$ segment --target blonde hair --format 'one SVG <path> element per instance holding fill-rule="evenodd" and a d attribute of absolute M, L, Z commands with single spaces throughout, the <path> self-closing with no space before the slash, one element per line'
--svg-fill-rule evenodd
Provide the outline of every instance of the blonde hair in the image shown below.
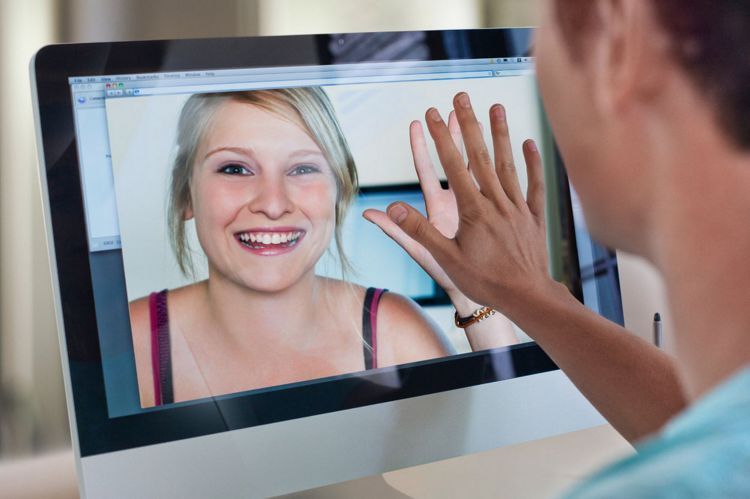
<path fill-rule="evenodd" d="M 331 102 L 326 93 L 319 87 L 305 87 L 220 93 L 193 94 L 186 102 L 179 117 L 176 142 L 177 150 L 172 166 L 170 191 L 167 214 L 171 246 L 183 276 L 194 275 L 192 252 L 186 239 L 185 228 L 185 212 L 191 205 L 191 180 L 198 149 L 211 126 L 216 113 L 222 104 L 233 101 L 250 104 L 294 122 L 301 122 L 306 131 L 322 151 L 334 174 L 337 191 L 335 214 L 335 242 L 344 277 L 352 268 L 343 251 L 341 228 L 348 209 L 358 188 L 357 171 L 350 149 L 337 119 Z"/>

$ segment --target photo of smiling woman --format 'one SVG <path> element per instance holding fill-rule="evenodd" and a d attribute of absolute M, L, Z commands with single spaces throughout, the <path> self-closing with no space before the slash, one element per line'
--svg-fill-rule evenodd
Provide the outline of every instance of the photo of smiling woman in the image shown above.
<path fill-rule="evenodd" d="M 168 228 L 173 251 L 183 274 L 191 275 L 193 250 L 186 241 L 185 223 L 193 219 L 201 249 L 208 261 L 208 278 L 176 289 L 158 290 L 129 303 L 141 405 L 148 407 L 303 381 L 446 356 L 454 353 L 442 330 L 409 298 L 381 289 L 361 287 L 345 280 L 316 275 L 315 265 L 334 241 L 344 270 L 348 265 L 341 244 L 341 225 L 357 189 L 356 166 L 329 99 L 320 87 L 193 95 L 186 101 L 179 118 L 168 205 Z M 493 347 L 517 341 L 505 318 L 490 318 L 482 327 L 496 330 Z"/>

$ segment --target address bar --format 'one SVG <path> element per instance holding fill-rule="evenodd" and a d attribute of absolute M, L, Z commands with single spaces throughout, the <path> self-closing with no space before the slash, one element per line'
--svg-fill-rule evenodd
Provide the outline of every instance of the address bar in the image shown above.
<path fill-rule="evenodd" d="M 493 77 L 493 71 L 476 71 L 472 72 L 452 72 L 406 75 L 394 75 L 332 78 L 281 80 L 273 80 L 257 82 L 249 82 L 226 84 L 219 83 L 187 86 L 149 87 L 137 89 L 136 95 L 157 95 L 181 93 L 194 93 L 214 91 L 248 90 L 271 87 L 275 88 L 324 85 L 333 83 L 340 84 L 372 83 L 445 79 L 459 79 Z"/>

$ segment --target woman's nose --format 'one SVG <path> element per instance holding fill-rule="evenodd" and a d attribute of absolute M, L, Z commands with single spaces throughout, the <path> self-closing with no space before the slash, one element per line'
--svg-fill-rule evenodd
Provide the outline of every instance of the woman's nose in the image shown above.
<path fill-rule="evenodd" d="M 272 219 L 277 219 L 288 213 L 293 211 L 293 201 L 290 197 L 285 185 L 283 179 L 275 179 L 267 177 L 258 187 L 258 191 L 254 193 L 248 203 L 248 209 L 254 213 L 261 213 Z"/>

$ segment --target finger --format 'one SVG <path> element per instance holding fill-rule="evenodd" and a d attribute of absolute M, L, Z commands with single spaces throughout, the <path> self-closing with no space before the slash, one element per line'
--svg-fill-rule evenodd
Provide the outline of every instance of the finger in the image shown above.
<path fill-rule="evenodd" d="M 495 173 L 491 159 L 480 127 L 471 105 L 468 94 L 461 92 L 454 99 L 454 104 L 458 121 L 460 126 L 467 153 L 469 168 L 479 185 L 482 192 L 487 196 L 502 202 L 502 199 L 497 199 L 503 194 Z"/>
<path fill-rule="evenodd" d="M 380 228 L 383 232 L 405 250 L 413 260 L 429 273 L 425 260 L 428 255 L 427 251 L 413 239 L 404 232 L 394 221 L 389 218 L 387 214 L 381 211 L 373 209 L 368 209 L 363 213 L 363 217 Z"/>
<path fill-rule="evenodd" d="M 454 192 L 459 209 L 477 203 L 477 189 L 473 179 L 466 167 L 463 159 L 454 144 L 450 132 L 437 109 L 432 108 L 427 111 L 426 120 L 429 132 L 435 144 L 438 156 L 451 188 Z"/>
<path fill-rule="evenodd" d="M 466 164 L 467 158 L 460 127 L 459 123 L 457 119 L 455 111 L 451 110 L 449 114 L 448 127 L 456 147 L 459 151 L 464 161 L 468 170 L 468 164 Z M 479 187 L 478 184 L 474 183 Z"/>
<path fill-rule="evenodd" d="M 457 149 L 464 155 L 464 149 L 463 138 L 461 134 L 460 126 L 456 117 L 455 111 L 451 110 L 449 114 L 448 127 Z M 484 125 L 479 121 L 479 126 L 483 136 L 485 131 Z"/>
<path fill-rule="evenodd" d="M 540 154 L 538 148 L 533 140 L 529 139 L 524 144 L 523 148 L 527 170 L 528 181 L 527 194 L 527 204 L 531 213 L 535 215 L 540 220 L 544 221 L 545 213 L 545 188 L 543 168 Z"/>
<path fill-rule="evenodd" d="M 456 148 L 460 153 L 463 158 L 465 154 L 463 140 L 460 128 L 458 121 L 456 117 L 455 111 L 450 111 L 449 115 L 448 124 L 448 128 Z"/>
<path fill-rule="evenodd" d="M 495 104 L 490 110 L 490 119 L 493 141 L 496 174 L 504 191 L 508 198 L 517 206 L 521 206 L 526 202 L 520 187 L 513 157 L 505 107 L 499 104 Z"/>
<path fill-rule="evenodd" d="M 442 190 L 439 179 L 435 170 L 430 156 L 422 126 L 419 121 L 413 121 L 410 126 L 410 143 L 415 167 L 421 188 L 425 198 L 425 202 L 429 211 L 431 201 L 438 192 Z"/>
<path fill-rule="evenodd" d="M 418 243 L 422 245 L 439 263 L 448 261 L 450 255 L 455 247 L 455 241 L 444 236 L 420 213 L 417 210 L 405 203 L 399 202 L 391 204 L 387 209 L 388 217 L 403 230 L 403 232 Z"/>

